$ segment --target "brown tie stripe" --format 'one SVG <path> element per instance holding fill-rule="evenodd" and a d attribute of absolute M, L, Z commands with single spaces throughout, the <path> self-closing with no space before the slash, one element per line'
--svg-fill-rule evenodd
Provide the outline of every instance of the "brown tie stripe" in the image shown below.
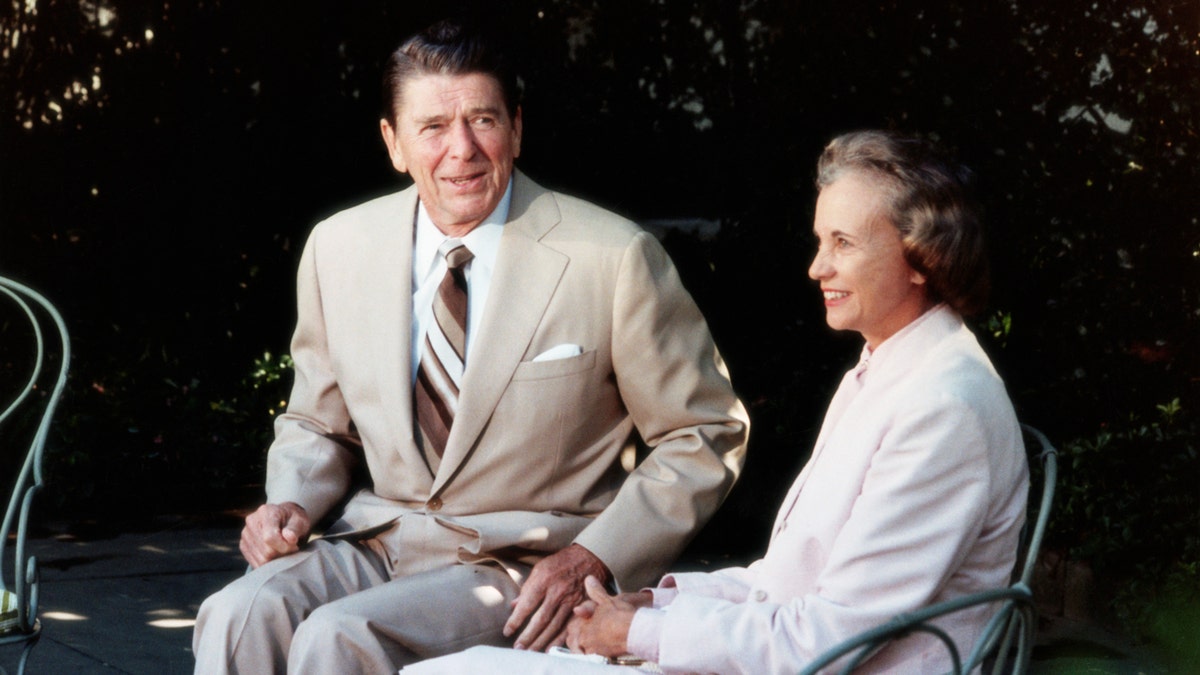
<path fill-rule="evenodd" d="M 447 239 L 438 250 L 447 261 L 447 270 L 433 299 L 432 312 L 434 320 L 426 331 L 414 392 L 416 415 L 427 461 L 434 472 L 444 451 L 456 411 L 465 358 L 467 302 L 467 286 L 463 266 L 473 258 L 473 254 L 457 239 Z"/>

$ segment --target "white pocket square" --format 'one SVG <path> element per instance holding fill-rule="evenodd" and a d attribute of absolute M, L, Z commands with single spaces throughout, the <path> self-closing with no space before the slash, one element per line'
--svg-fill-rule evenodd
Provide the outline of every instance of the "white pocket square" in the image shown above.
<path fill-rule="evenodd" d="M 538 362 L 562 359 L 568 358 L 582 354 L 583 351 L 580 345 L 566 343 L 555 346 L 543 352 L 531 360 L 534 362 Z"/>

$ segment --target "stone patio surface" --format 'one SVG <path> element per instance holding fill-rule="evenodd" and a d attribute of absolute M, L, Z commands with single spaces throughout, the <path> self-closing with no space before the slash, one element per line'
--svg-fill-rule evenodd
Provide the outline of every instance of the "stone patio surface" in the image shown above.
<path fill-rule="evenodd" d="M 198 517 L 164 517 L 147 524 L 103 529 L 76 524 L 52 526 L 29 542 L 42 570 L 41 605 L 43 636 L 31 655 L 27 671 L 34 675 L 181 675 L 192 672 L 191 636 L 195 615 L 203 599 L 246 569 L 237 547 L 241 521 L 232 515 Z M 1155 674 L 1169 672 L 1142 653 L 1096 627 L 1062 621 L 1051 622 L 1038 638 L 1033 673 L 1079 673 Z M 0 651 L 0 665 L 15 673 L 18 652 L 11 648 Z"/>

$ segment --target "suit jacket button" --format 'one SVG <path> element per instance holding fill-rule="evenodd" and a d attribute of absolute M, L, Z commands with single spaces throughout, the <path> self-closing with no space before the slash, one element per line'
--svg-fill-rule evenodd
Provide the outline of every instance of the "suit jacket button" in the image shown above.
<path fill-rule="evenodd" d="M 443 503 L 441 499 L 437 497 L 434 497 L 427 502 L 427 508 L 431 511 L 437 511 L 441 509 L 443 505 Z"/>
<path fill-rule="evenodd" d="M 764 602 L 768 599 L 768 595 L 766 591 L 759 589 L 761 590 L 757 590 L 753 593 L 753 597 L 756 602 Z"/>

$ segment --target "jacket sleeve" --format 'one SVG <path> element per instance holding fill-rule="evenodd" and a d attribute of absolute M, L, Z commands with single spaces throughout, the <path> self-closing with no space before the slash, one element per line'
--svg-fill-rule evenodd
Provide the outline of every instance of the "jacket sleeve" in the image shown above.
<path fill-rule="evenodd" d="M 666 575 L 659 584 L 659 588 L 674 589 L 676 598 L 680 594 L 684 594 L 718 598 L 735 602 L 744 602 L 755 582 L 754 564 L 749 567 L 736 567 L 726 568 L 707 573 L 703 572 L 674 573 Z"/>
<path fill-rule="evenodd" d="M 660 244 L 643 231 L 632 238 L 620 265 L 614 297 L 612 342 L 613 368 L 622 401 L 650 452 L 626 479 L 613 502 L 575 540 L 604 560 L 621 588 L 637 588 L 656 580 L 727 495 L 742 467 L 749 423 L 746 411 L 733 391 L 725 365 L 717 351 L 705 321 Z"/>
<path fill-rule="evenodd" d="M 302 255 L 297 278 L 297 324 L 291 346 L 295 372 L 295 380 L 286 413 L 280 415 L 275 421 L 275 439 L 268 452 L 266 487 L 268 503 L 291 501 L 304 506 L 314 524 L 323 519 L 346 494 L 351 482 L 352 470 L 357 460 L 351 449 L 358 441 L 351 429 L 350 417 L 335 375 L 329 352 L 319 277 L 317 271 L 318 230 L 313 231 Z"/>

